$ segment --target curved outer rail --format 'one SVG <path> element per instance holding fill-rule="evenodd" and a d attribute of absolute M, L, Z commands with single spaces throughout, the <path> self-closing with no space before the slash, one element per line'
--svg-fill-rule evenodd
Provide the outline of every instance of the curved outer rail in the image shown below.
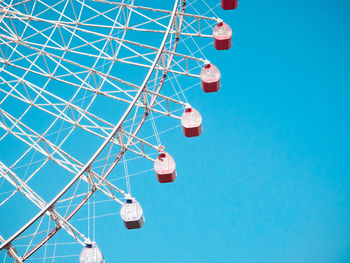
<path fill-rule="evenodd" d="M 6 247 L 14 240 L 33 224 L 42 216 L 66 193 L 91 165 L 115 135 L 118 131 L 128 115 L 145 89 L 148 82 L 163 52 L 167 40 L 176 16 L 177 9 L 180 0 L 175 0 L 171 18 L 168 25 L 166 32 L 155 59 L 140 88 L 133 100 L 118 123 L 105 141 L 86 164 L 58 195 L 54 198 L 36 215 L 12 236 L 0 245 L 0 251 Z M 56 228 L 50 232 L 47 237 L 43 240 L 23 257 L 23 262 L 27 259 L 52 237 L 61 228 Z M 91 190 L 76 208 L 67 216 L 66 220 L 69 220 L 85 203 L 93 194 L 95 190 Z M 104 179 L 108 176 L 126 151 L 126 149 L 122 149 L 110 169 L 105 174 Z M 149 113 L 146 111 L 134 133 L 136 135 L 145 121 Z M 168 73 L 164 73 L 160 82 L 157 92 L 158 93 L 162 87 Z M 176 37 L 173 49 L 175 50 L 178 43 L 179 37 Z M 185 12 L 186 1 L 183 0 L 182 12 Z M 168 66 L 170 65 L 174 55 L 172 55 L 168 62 Z M 150 104 L 151 107 L 154 104 L 156 97 L 154 97 Z M 179 26 L 180 31 L 183 19 L 182 15 Z M 129 145 L 132 141 L 132 137 L 128 143 Z"/>

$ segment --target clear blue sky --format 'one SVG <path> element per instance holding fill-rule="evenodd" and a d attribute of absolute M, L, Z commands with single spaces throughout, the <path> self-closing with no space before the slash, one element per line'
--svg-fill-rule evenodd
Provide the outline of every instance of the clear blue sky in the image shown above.
<path fill-rule="evenodd" d="M 96 221 L 98 228 L 111 228 L 117 236 L 107 237 L 96 235 L 97 241 L 108 263 L 127 262 L 177 263 L 182 262 L 219 263 L 275 263 L 341 263 L 350 262 L 350 171 L 349 167 L 350 129 L 350 30 L 350 4 L 347 0 L 271 1 L 241 0 L 238 10 L 232 11 L 218 10 L 218 14 L 234 31 L 232 50 L 219 52 L 210 47 L 205 55 L 220 68 L 222 76 L 222 86 L 218 94 L 205 94 L 201 92 L 189 97 L 191 104 L 201 112 L 204 123 L 204 132 L 199 138 L 185 139 L 179 129 L 161 137 L 168 150 L 176 160 L 178 176 L 174 184 L 162 185 L 143 177 L 139 181 L 132 179 L 133 189 L 145 212 L 147 222 L 140 231 L 126 231 L 118 216 Z"/>
<path fill-rule="evenodd" d="M 217 94 L 191 96 L 191 103 L 199 109 L 205 122 L 204 131 L 199 139 L 185 140 L 180 136 L 166 141 L 167 147 L 176 158 L 179 174 L 176 186 L 156 188 L 152 201 L 142 201 L 148 215 L 148 219 L 142 233 L 120 234 L 122 241 L 128 244 L 117 244 L 118 248 L 125 249 L 127 262 L 243 262 L 305 262 L 330 263 L 350 262 L 350 174 L 349 169 L 350 99 L 350 17 L 350 3 L 344 0 L 334 1 L 255 1 L 240 1 L 239 10 L 228 12 L 220 11 L 219 15 L 234 29 L 234 47 L 228 52 L 208 51 L 207 55 L 220 69 L 223 77 L 221 91 Z M 127 251 L 129 244 L 132 250 Z"/>

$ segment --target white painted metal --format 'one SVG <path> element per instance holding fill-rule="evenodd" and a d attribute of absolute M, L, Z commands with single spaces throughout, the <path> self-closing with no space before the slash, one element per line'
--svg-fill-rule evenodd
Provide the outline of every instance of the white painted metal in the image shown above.
<path fill-rule="evenodd" d="M 49 203 L 34 217 L 25 225 L 19 230 L 15 234 L 0 245 L 0 251 L 7 245 L 11 242 L 28 228 L 56 203 L 59 199 L 84 173 L 106 146 L 112 140 L 126 118 L 144 90 L 149 79 L 161 55 L 169 34 L 173 21 L 175 17 L 176 11 L 177 5 L 178 7 L 179 0 L 175 0 L 174 7 L 171 19 L 169 23 L 167 31 L 159 48 L 157 56 L 153 63 L 151 68 L 138 92 L 131 103 L 126 111 L 118 123 L 105 141 L 95 153 L 92 157 L 77 174 L 65 188 Z"/>
<path fill-rule="evenodd" d="M 0 70 L 5 75 L 0 75 L 0 94 L 4 95 L 0 104 L 11 98 L 24 103 L 28 107 L 21 116 L 17 117 L 0 107 L 0 127 L 3 132 L 0 141 L 10 134 L 30 147 L 10 168 L 0 162 L 0 176 L 16 188 L 7 198 L 0 203 L 0 207 L 11 199 L 17 192 L 21 192 L 40 209 L 38 213 L 7 240 L 0 239 L 0 250 L 5 249 L 19 262 L 26 260 L 62 228 L 81 244 L 91 242 L 68 221 L 98 191 L 122 205 L 121 199 L 130 195 L 106 179 L 127 151 L 152 161 L 155 161 L 145 148 L 161 152 L 164 148 L 159 142 L 158 133 L 151 118 L 158 144 L 148 142 L 147 138 L 141 138 L 138 133 L 149 115 L 155 113 L 180 119 L 178 110 L 189 106 L 188 102 L 168 95 L 160 93 L 161 89 L 168 74 L 188 76 L 199 78 L 198 74 L 192 72 L 189 63 L 195 63 L 199 66 L 209 62 L 193 53 L 187 54 L 175 50 L 181 38 L 190 38 L 194 37 L 211 38 L 212 35 L 204 33 L 201 21 L 219 22 L 218 18 L 185 13 L 186 0 L 174 0 L 173 10 L 165 10 L 142 6 L 136 6 L 132 3 L 95 0 L 86 1 L 115 5 L 118 12 L 117 17 L 124 15 L 124 9 L 129 10 L 129 16 L 123 25 L 102 12 L 98 15 L 110 21 L 110 25 L 94 24 L 87 19 L 80 21 L 81 13 L 76 15 L 73 6 L 75 20 L 60 12 L 61 20 L 45 19 L 35 15 L 28 10 L 24 12 L 16 8 L 19 4 L 24 4 L 32 0 L 17 2 L 12 0 L 8 2 L 0 2 L 0 31 Z M 75 175 L 68 183 L 48 204 L 29 187 L 28 183 L 49 160 Z M 87 162 L 83 163 L 62 149 L 62 146 L 76 127 L 102 139 L 103 143 Z M 46 213 L 56 224 L 56 228 L 34 247 L 23 255 L 18 256 L 11 244 L 22 236 L 29 229 L 41 220 Z M 116 125 L 88 110 L 98 95 L 129 105 Z M 97 67 L 97 60 L 106 61 L 107 66 L 117 63 L 149 69 L 141 85 L 137 85 L 128 79 L 120 78 L 110 74 L 111 66 L 107 72 Z M 52 35 L 45 35 L 45 29 L 33 27 L 30 22 L 46 24 L 59 31 L 63 40 L 62 31 L 68 32 L 83 41 L 81 47 L 90 47 L 98 53 L 92 54 L 81 51 L 76 47 L 70 47 L 69 43 L 60 44 L 52 39 Z M 46 159 L 26 180 L 22 180 L 12 171 L 12 167 L 28 156 L 31 150 L 38 152 Z M 35 108 L 53 117 L 54 121 L 45 132 L 38 132 L 25 124 L 22 120 L 30 110 Z M 163 37 L 159 48 L 145 43 L 125 39 L 126 31 L 157 33 Z M 75 127 L 57 144 L 46 137 L 58 119 Z M 59 96 L 46 89 L 50 80 L 77 88 L 77 93 L 69 100 Z M 60 215 L 54 207 L 65 201 L 74 200 L 79 197 L 84 197 L 68 215 Z M 4 22 L 5 15 L 12 23 L 18 23 L 33 31 L 32 35 L 24 38 Z M 66 198 L 65 194 L 83 180 L 90 186 L 88 192 Z M 83 107 L 73 101 L 81 89 L 91 93 L 93 97 L 87 106 Z M 68 58 L 67 54 L 90 57 L 96 61 L 93 66 L 84 65 Z M 118 45 L 118 49 L 111 54 L 98 47 L 100 39 L 110 44 L 114 40 Z M 95 164 L 104 151 L 108 151 L 101 173 L 95 171 Z M 49 80 L 42 86 L 33 83 L 25 77 L 29 74 Z M 147 21 L 134 25 L 129 25 L 131 13 L 135 13 Z M 114 89 L 104 90 L 96 84 L 95 76 Z M 106 163 L 111 158 L 113 145 L 121 149 L 112 163 Z M 122 38 L 98 30 L 123 30 Z M 33 0 L 33 4 L 39 3 L 57 12 L 55 8 L 61 1 L 51 7 L 43 0 Z M 40 36 L 46 40 L 42 43 L 36 43 L 29 39 L 34 36 Z M 96 41 L 86 40 L 78 34 L 88 34 L 95 37 Z M 118 56 L 121 46 L 129 51 L 128 55 Z M 151 18 L 146 12 L 160 13 L 159 18 Z M 23 76 L 12 73 L 11 68 L 24 72 Z M 32 54 L 24 54 L 19 47 L 30 49 Z M 10 51 L 10 55 L 4 54 L 1 47 L 5 47 Z M 56 69 L 63 69 L 66 73 L 56 74 Z M 151 23 L 159 29 L 151 29 L 147 27 Z M 58 64 L 54 70 L 49 68 L 52 63 Z M 93 77 L 95 84 L 90 83 L 87 77 Z M 28 68 L 18 62 L 30 63 Z M 45 63 L 36 63 L 40 57 Z M 18 88 L 21 84 L 24 88 L 21 93 Z M 172 105 L 178 105 L 177 110 L 172 109 Z M 69 65 L 80 71 L 70 70 Z M 91 11 L 95 10 L 83 1 Z M 81 73 L 87 74 L 85 78 L 81 77 Z M 138 109 L 142 110 L 141 114 L 137 115 Z M 31 97 L 32 92 L 36 98 Z"/>

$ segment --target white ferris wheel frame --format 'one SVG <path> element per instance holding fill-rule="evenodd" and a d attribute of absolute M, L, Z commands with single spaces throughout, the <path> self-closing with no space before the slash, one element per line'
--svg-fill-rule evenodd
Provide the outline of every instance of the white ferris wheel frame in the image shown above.
<path fill-rule="evenodd" d="M 171 15 L 167 28 L 164 31 L 160 30 L 149 30 L 123 26 L 124 34 L 122 39 L 117 39 L 122 43 L 127 43 L 137 45 L 151 49 L 157 52 L 156 56 L 151 66 L 138 63 L 123 61 L 123 62 L 143 67 L 149 68 L 148 73 L 140 87 L 116 78 L 114 80 L 124 83 L 138 89 L 138 90 L 132 101 L 128 101 L 129 105 L 117 124 L 113 128 L 100 147 L 69 183 L 47 204 L 24 182 L 20 178 L 0 161 L 0 172 L 4 174 L 4 178 L 17 188 L 20 185 L 26 196 L 41 209 L 35 216 L 14 234 L 5 241 L 0 235 L 0 250 L 7 249 L 11 256 L 15 258 L 16 262 L 22 262 L 26 260 L 53 236 L 59 229 L 63 228 L 79 242 L 82 244 L 88 243 L 89 240 L 68 222 L 73 216 L 97 190 L 101 190 L 105 194 L 122 205 L 122 202 L 112 194 L 102 190 L 99 185 L 105 183 L 114 190 L 126 196 L 125 192 L 107 181 L 108 176 L 119 162 L 127 150 L 131 150 L 129 147 L 135 140 L 159 150 L 159 145 L 155 146 L 142 139 L 137 137 L 138 133 L 150 112 L 154 111 L 175 118 L 180 119 L 181 118 L 168 112 L 162 112 L 152 108 L 157 97 L 161 97 L 165 100 L 179 104 L 183 106 L 188 106 L 188 104 L 160 94 L 160 91 L 169 72 L 198 78 L 201 76 L 192 74 L 188 70 L 180 71 L 170 69 L 174 56 L 178 56 L 185 60 L 195 60 L 202 63 L 208 63 L 208 61 L 176 52 L 176 48 L 179 40 L 180 35 L 212 38 L 212 35 L 206 35 L 201 33 L 200 24 L 198 31 L 194 33 L 181 32 L 181 30 L 184 16 L 195 18 L 198 22 L 202 19 L 206 19 L 219 22 L 220 19 L 185 13 L 186 4 L 186 0 L 174 0 L 174 6 L 172 11 L 144 7 L 131 4 L 125 4 L 123 0 L 123 3 L 114 3 L 122 7 L 167 13 Z M 11 243 L 25 231 L 41 218 L 44 214 L 48 214 L 56 221 L 61 223 L 29 252 L 25 254 L 22 258 L 18 256 Z M 81 177 L 91 185 L 91 190 L 74 210 L 66 217 L 61 216 L 56 212 L 54 207 L 57 202 L 76 182 Z M 121 149 L 117 157 L 103 176 L 99 176 L 91 170 L 92 166 L 94 162 L 110 142 L 117 140 L 118 132 L 128 136 L 128 140 L 125 144 L 119 141 Z M 123 39 L 127 30 L 155 32 L 164 34 L 163 40 L 158 48 L 151 47 L 143 44 Z M 122 130 L 123 123 L 136 105 L 145 109 L 144 115 L 133 133 Z M 147 92 L 153 96 L 151 102 L 141 105 L 137 102 L 146 91 L 147 84 L 155 70 L 161 70 L 163 73 L 158 87 L 156 91 L 147 90 Z M 165 47 L 170 33 L 175 35 L 173 50 L 166 50 Z M 95 183 L 93 178 L 84 179 L 84 173 L 88 173 L 92 177 L 96 177 L 99 181 Z M 9 41 L 21 41 L 12 39 L 4 35 L 0 35 L 3 38 Z M 170 56 L 167 64 L 164 58 L 165 54 Z M 92 1 L 110 3 L 109 1 L 101 0 L 90 0 Z M 157 64 L 164 59 L 162 68 Z M 153 159 L 144 154 L 145 158 L 155 161 Z M 6 61 L 0 61 L 5 65 L 10 62 Z M 54 21 L 44 21 L 50 23 L 54 23 Z M 179 23 L 176 22 L 179 17 Z M 100 73 L 104 77 L 114 77 L 108 76 L 104 76 Z M 178 11 L 180 6 L 181 12 Z"/>

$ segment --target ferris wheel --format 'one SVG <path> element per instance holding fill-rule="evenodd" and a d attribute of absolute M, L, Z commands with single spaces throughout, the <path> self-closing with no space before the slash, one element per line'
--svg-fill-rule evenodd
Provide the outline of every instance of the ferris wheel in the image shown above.
<path fill-rule="evenodd" d="M 126 229 L 141 229 L 145 222 L 144 212 L 141 206 L 142 200 L 136 199 L 131 190 L 131 180 L 145 174 L 153 174 L 155 178 L 147 177 L 146 182 L 173 183 L 177 176 L 175 158 L 161 141 L 162 134 L 181 127 L 184 137 L 196 137 L 202 133 L 202 115 L 189 102 L 185 95 L 190 91 L 209 93 L 219 91 L 221 77 L 218 65 L 213 65 L 205 55 L 206 49 L 214 47 L 217 51 L 230 49 L 232 42 L 232 29 L 216 14 L 238 7 L 238 0 L 177 0 L 160 2 L 135 0 L 62 0 L 56 1 L 34 0 L 1 0 L 0 5 L 0 262 L 104 262 L 103 247 L 99 248 L 96 238 L 96 219 L 119 215 Z M 79 245 L 79 254 L 75 253 Z"/>

